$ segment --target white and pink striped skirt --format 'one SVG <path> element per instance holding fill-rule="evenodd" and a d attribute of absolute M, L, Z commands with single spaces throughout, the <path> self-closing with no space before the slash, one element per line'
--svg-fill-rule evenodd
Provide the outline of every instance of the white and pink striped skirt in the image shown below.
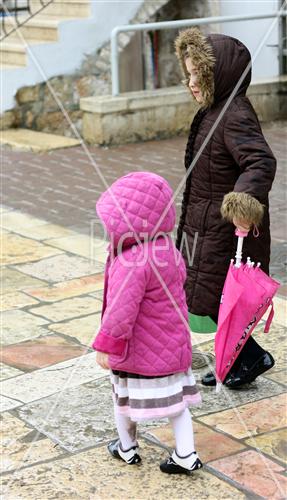
<path fill-rule="evenodd" d="M 138 421 L 171 417 L 179 414 L 186 408 L 190 406 L 201 404 L 201 397 L 196 384 L 191 368 L 187 372 L 158 377 L 149 377 L 125 372 L 111 371 L 111 379 L 113 390 L 113 399 L 117 412 L 129 417 L 134 421 Z"/>

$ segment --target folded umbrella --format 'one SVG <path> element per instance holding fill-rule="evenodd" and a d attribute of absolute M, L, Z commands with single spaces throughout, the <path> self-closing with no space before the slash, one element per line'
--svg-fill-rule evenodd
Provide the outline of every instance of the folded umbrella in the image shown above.
<path fill-rule="evenodd" d="M 248 258 L 245 264 L 241 263 L 243 239 L 248 234 L 237 230 L 238 241 L 236 257 L 236 261 L 232 260 L 228 271 L 223 290 L 219 312 L 217 332 L 215 338 L 215 346 L 216 368 L 217 392 L 234 363 L 247 340 L 258 323 L 269 307 L 271 307 L 270 313 L 266 322 L 264 332 L 268 332 L 274 315 L 272 299 L 276 292 L 280 284 L 265 273 L 260 268 L 260 262 L 257 265 Z"/>

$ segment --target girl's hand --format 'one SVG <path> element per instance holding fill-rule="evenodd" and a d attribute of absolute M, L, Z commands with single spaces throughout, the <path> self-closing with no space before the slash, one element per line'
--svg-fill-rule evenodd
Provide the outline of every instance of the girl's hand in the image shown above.
<path fill-rule="evenodd" d="M 104 369 L 109 369 L 110 367 L 109 365 L 108 354 L 100 352 L 97 352 L 96 355 L 96 362 Z"/>
<path fill-rule="evenodd" d="M 249 232 L 251 227 L 250 223 L 247 221 L 240 219 L 233 218 L 233 224 L 235 225 L 237 229 L 243 232 Z"/>

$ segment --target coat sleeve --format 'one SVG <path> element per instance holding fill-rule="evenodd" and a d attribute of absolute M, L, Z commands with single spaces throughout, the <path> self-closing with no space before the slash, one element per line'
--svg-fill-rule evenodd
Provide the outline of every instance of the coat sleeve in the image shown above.
<path fill-rule="evenodd" d="M 132 252 L 125 252 L 125 259 L 124 255 L 116 258 L 110 269 L 107 297 L 107 306 L 104 313 L 100 329 L 92 345 L 93 349 L 97 351 L 121 356 L 124 353 L 128 340 L 131 336 L 146 288 L 149 277 L 149 269 L 148 265 L 140 265 Z"/>
<path fill-rule="evenodd" d="M 276 170 L 276 161 L 263 135 L 256 115 L 251 105 L 244 109 L 240 108 L 231 111 L 228 115 L 224 125 L 224 140 L 226 148 L 232 156 L 239 168 L 240 174 L 234 188 L 234 192 L 243 193 L 247 193 L 259 200 L 265 200 L 270 191 Z"/>

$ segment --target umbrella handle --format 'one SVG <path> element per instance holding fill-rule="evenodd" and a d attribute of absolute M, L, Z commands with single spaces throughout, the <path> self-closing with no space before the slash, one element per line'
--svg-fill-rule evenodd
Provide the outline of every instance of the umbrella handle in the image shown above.
<path fill-rule="evenodd" d="M 242 250 L 243 242 L 244 238 L 248 235 L 248 232 L 244 232 L 239 230 L 240 229 L 236 229 L 235 233 L 238 238 L 237 249 L 235 257 L 236 258 L 235 267 L 239 268 L 241 264 L 242 254 Z"/>

